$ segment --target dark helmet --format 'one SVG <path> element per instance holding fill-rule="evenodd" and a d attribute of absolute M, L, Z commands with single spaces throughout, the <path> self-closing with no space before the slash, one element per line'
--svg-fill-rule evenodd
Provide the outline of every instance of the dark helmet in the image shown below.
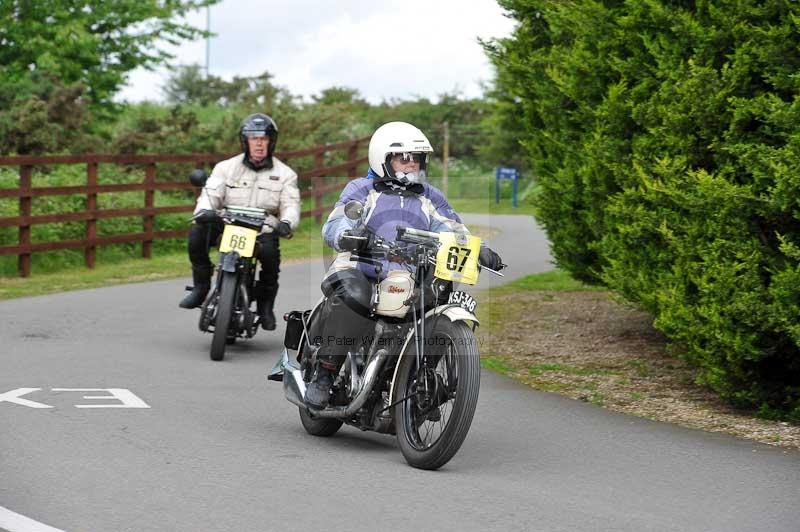
<path fill-rule="evenodd" d="M 239 136 L 241 147 L 245 154 L 245 164 L 256 170 L 264 168 L 272 168 L 272 158 L 277 141 L 278 135 L 277 125 L 271 117 L 262 113 L 256 113 L 248 116 L 242 121 L 239 132 Z M 250 137 L 260 137 L 265 136 L 270 138 L 267 150 L 267 156 L 264 160 L 254 164 L 250 159 L 249 148 L 247 140 Z"/>

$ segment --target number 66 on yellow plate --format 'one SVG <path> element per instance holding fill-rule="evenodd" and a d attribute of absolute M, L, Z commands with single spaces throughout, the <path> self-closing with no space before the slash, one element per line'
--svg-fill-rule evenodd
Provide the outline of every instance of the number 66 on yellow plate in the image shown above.
<path fill-rule="evenodd" d="M 478 261 L 481 239 L 473 235 L 449 232 L 441 232 L 439 236 L 440 247 L 437 255 L 434 275 L 438 278 L 445 280 L 469 284 L 476 284 L 478 277 Z"/>
<path fill-rule="evenodd" d="M 219 251 L 222 253 L 237 251 L 241 257 L 252 257 L 258 232 L 254 230 L 239 226 L 231 225 L 226 225 L 220 243 Z"/>

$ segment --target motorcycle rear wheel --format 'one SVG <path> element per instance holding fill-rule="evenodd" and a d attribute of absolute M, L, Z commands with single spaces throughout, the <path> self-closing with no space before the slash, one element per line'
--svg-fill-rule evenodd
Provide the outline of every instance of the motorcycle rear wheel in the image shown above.
<path fill-rule="evenodd" d="M 224 357 L 227 342 L 228 334 L 236 293 L 237 276 L 235 273 L 222 271 L 223 276 L 217 306 L 217 310 L 214 325 L 214 331 L 210 351 L 210 359 L 213 361 L 222 361 Z"/>
<path fill-rule="evenodd" d="M 411 350 L 403 356 L 397 377 L 397 399 L 408 398 L 394 407 L 398 442 L 405 459 L 412 467 L 434 471 L 447 463 L 457 452 L 465 439 L 472 422 L 477 403 L 480 384 L 480 361 L 476 340 L 471 329 L 463 322 L 452 322 L 444 317 L 436 323 L 436 328 L 427 334 L 425 353 L 429 364 L 425 367 L 418 369 L 413 344 L 409 344 Z"/>

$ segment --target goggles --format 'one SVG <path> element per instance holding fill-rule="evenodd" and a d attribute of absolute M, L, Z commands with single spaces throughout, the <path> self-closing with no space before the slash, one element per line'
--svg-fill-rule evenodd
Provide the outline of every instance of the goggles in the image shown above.
<path fill-rule="evenodd" d="M 266 131 L 262 130 L 246 130 L 242 132 L 245 137 L 250 138 L 258 138 L 265 137 L 267 136 Z"/>
<path fill-rule="evenodd" d="M 415 153 L 405 152 L 403 153 L 395 153 L 391 155 L 391 160 L 394 162 L 411 163 L 422 164 L 426 159 L 426 154 L 422 153 Z"/>

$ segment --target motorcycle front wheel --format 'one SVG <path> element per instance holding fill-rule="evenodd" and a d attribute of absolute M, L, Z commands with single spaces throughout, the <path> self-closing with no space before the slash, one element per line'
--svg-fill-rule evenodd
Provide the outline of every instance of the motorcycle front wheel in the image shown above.
<path fill-rule="evenodd" d="M 336 433 L 342 425 L 344 421 L 334 418 L 319 418 L 315 417 L 304 407 L 298 407 L 302 425 L 308 434 L 315 436 L 328 437 Z"/>
<path fill-rule="evenodd" d="M 220 271 L 221 275 L 223 276 L 219 292 L 216 315 L 214 322 L 214 331 L 210 351 L 210 359 L 213 361 L 221 361 L 224 357 L 228 337 L 228 333 L 236 295 L 237 275 L 231 272 Z"/>
<path fill-rule="evenodd" d="M 398 399 L 407 398 L 394 407 L 398 442 L 402 453 L 411 467 L 429 470 L 435 470 L 447 463 L 461 447 L 471 425 L 477 403 L 480 384 L 480 361 L 476 340 L 471 329 L 463 322 L 452 322 L 445 317 L 437 322 L 434 330 L 427 334 L 424 351 L 426 360 L 422 367 L 417 367 L 416 353 L 413 344 L 409 344 L 409 351 L 404 355 L 397 375 Z"/>

